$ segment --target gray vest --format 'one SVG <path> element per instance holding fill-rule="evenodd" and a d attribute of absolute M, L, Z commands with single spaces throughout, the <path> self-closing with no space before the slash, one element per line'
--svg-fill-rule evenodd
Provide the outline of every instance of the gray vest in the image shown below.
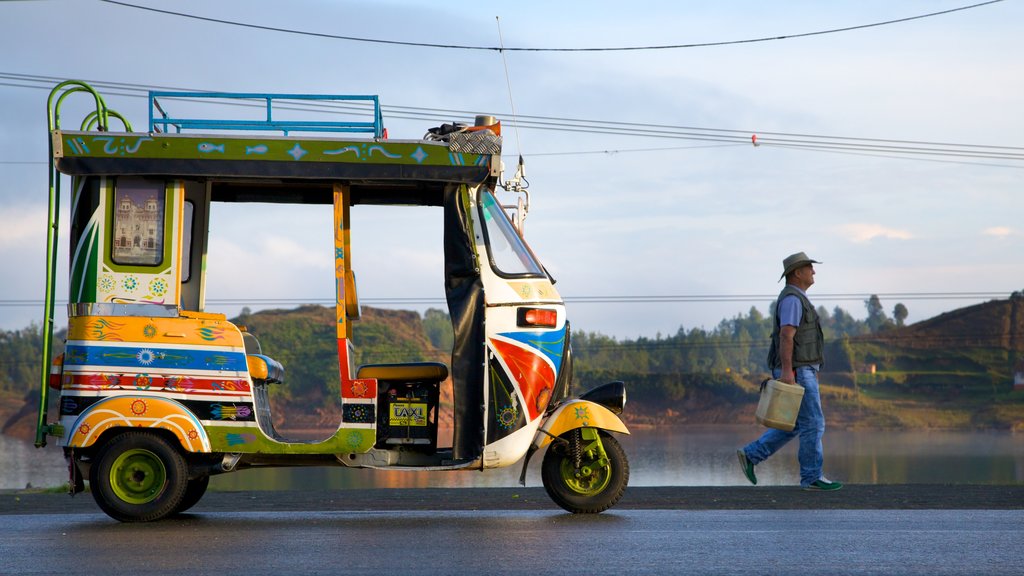
<path fill-rule="evenodd" d="M 824 344 L 823 333 L 820 324 L 818 315 L 808 298 L 799 289 L 787 284 L 778 297 L 773 318 L 773 328 L 768 358 L 769 369 L 774 369 L 782 366 L 782 362 L 778 352 L 780 344 L 780 331 L 779 306 L 784 298 L 790 295 L 796 296 L 800 301 L 802 308 L 801 320 L 794 337 L 793 367 L 816 365 L 822 366 L 824 362 L 823 356 Z"/>

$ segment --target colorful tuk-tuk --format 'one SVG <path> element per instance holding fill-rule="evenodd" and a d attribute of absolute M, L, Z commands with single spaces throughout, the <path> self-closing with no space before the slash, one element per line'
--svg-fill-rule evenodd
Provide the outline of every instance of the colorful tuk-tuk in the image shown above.
<path fill-rule="evenodd" d="M 36 446 L 55 436 L 69 461 L 71 494 L 89 488 L 100 509 L 120 522 L 153 521 L 187 510 L 203 497 L 212 475 L 250 468 L 276 466 L 335 466 L 404 470 L 483 470 L 523 462 L 523 481 L 531 455 L 545 448 L 541 474 L 546 491 L 559 506 L 574 513 L 598 513 L 614 505 L 624 493 L 629 475 L 627 458 L 612 433 L 629 434 L 619 417 L 625 403 L 625 385 L 615 381 L 573 398 L 569 322 L 554 282 L 521 236 L 522 202 L 512 218 L 495 196 L 502 179 L 500 123 L 484 115 L 472 125 L 447 124 L 414 141 L 388 138 L 377 97 L 246 93 L 151 92 L 148 130 L 139 133 L 88 84 L 70 80 L 55 87 L 48 103 L 51 158 L 42 388 Z M 335 433 L 322 441 L 286 439 L 275 428 L 268 390 L 286 384 L 285 367 L 244 328 L 205 308 L 210 213 L 246 202 L 319 204 L 333 211 L 333 244 L 308 249 L 333 251 L 336 330 L 341 416 Z M 450 362 L 353 365 L 353 324 L 360 316 L 350 238 L 351 206 L 432 205 L 443 211 L 445 293 L 455 335 Z M 68 328 L 63 354 L 53 359 L 55 283 L 62 174 L 71 176 Z M 261 106 L 260 119 L 214 119 L 166 113 L 165 106 L 198 100 Z M 364 107 L 368 121 L 279 120 L 281 109 L 336 103 Z M 96 104 L 77 132 L 60 127 L 60 106 L 72 93 L 90 97 Z M 438 444 L 439 386 L 449 378 L 453 389 L 451 446 Z M 57 422 L 48 419 L 48 387 L 59 394 Z"/>

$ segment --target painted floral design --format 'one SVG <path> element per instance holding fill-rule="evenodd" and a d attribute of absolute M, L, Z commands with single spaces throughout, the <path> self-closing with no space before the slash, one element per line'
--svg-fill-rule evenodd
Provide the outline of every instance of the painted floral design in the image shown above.
<path fill-rule="evenodd" d="M 149 365 L 153 363 L 156 358 L 155 352 L 149 349 L 140 349 L 136 354 L 136 359 L 140 364 L 145 365 Z"/>
<path fill-rule="evenodd" d="M 100 291 L 107 293 L 111 292 L 114 288 L 115 284 L 114 280 L 112 276 L 108 274 L 101 275 L 99 282 L 99 287 Z"/>
<path fill-rule="evenodd" d="M 503 429 L 508 430 L 512 428 L 518 418 L 518 413 L 517 408 L 510 406 L 504 408 L 499 412 L 498 419 L 498 423 Z"/>
<path fill-rule="evenodd" d="M 585 406 L 579 406 L 574 408 L 576 420 L 582 420 L 586 421 L 590 419 L 589 409 Z"/>
<path fill-rule="evenodd" d="M 138 288 L 139 284 L 138 279 L 134 276 L 131 275 L 126 277 L 122 281 L 122 287 L 128 292 L 134 292 Z"/>
<path fill-rule="evenodd" d="M 162 297 L 167 293 L 168 285 L 166 280 L 162 278 L 154 278 L 149 284 L 149 289 L 151 293 L 157 297 Z"/>
<path fill-rule="evenodd" d="M 346 441 L 348 445 L 351 449 L 356 449 L 361 448 L 363 440 L 363 435 L 357 431 L 353 431 L 348 434 Z"/>
<path fill-rule="evenodd" d="M 368 385 L 364 382 L 358 381 L 353 383 L 351 387 L 353 395 L 359 398 L 366 398 L 368 391 Z"/>

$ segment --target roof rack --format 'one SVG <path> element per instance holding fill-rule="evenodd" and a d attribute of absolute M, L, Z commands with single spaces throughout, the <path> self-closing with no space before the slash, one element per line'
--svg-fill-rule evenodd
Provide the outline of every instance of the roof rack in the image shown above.
<path fill-rule="evenodd" d="M 365 133 L 373 133 L 375 138 L 385 137 L 378 95 L 320 95 L 298 94 L 248 93 L 161 91 L 150 91 L 149 130 L 153 132 L 169 132 L 172 128 L 179 133 L 185 129 L 214 130 L 259 130 L 282 131 L 286 136 L 291 131 Z M 338 121 L 311 121 L 277 120 L 273 119 L 273 105 L 275 100 L 304 101 L 328 101 L 341 102 L 364 101 L 373 102 L 373 122 Z M 266 115 L 264 120 L 241 120 L 170 117 L 161 106 L 157 98 L 225 100 L 262 100 L 265 104 Z"/>

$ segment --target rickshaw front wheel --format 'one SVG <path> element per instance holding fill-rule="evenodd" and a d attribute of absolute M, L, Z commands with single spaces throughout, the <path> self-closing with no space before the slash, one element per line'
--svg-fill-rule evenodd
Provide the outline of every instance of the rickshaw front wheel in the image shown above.
<path fill-rule="evenodd" d="M 625 453 L 615 438 L 603 431 L 597 431 L 596 437 L 588 440 L 580 428 L 565 433 L 547 448 L 542 465 L 542 480 L 546 491 L 556 504 L 571 513 L 599 513 L 615 505 L 625 492 L 629 477 L 629 465 Z"/>
<path fill-rule="evenodd" d="M 90 488 L 96 502 L 107 515 L 122 522 L 143 522 L 161 519 L 177 511 L 185 496 L 188 485 L 188 469 L 184 457 L 169 441 L 154 433 L 133 430 L 121 433 L 107 441 L 99 450 L 95 461 L 90 469 Z"/>

